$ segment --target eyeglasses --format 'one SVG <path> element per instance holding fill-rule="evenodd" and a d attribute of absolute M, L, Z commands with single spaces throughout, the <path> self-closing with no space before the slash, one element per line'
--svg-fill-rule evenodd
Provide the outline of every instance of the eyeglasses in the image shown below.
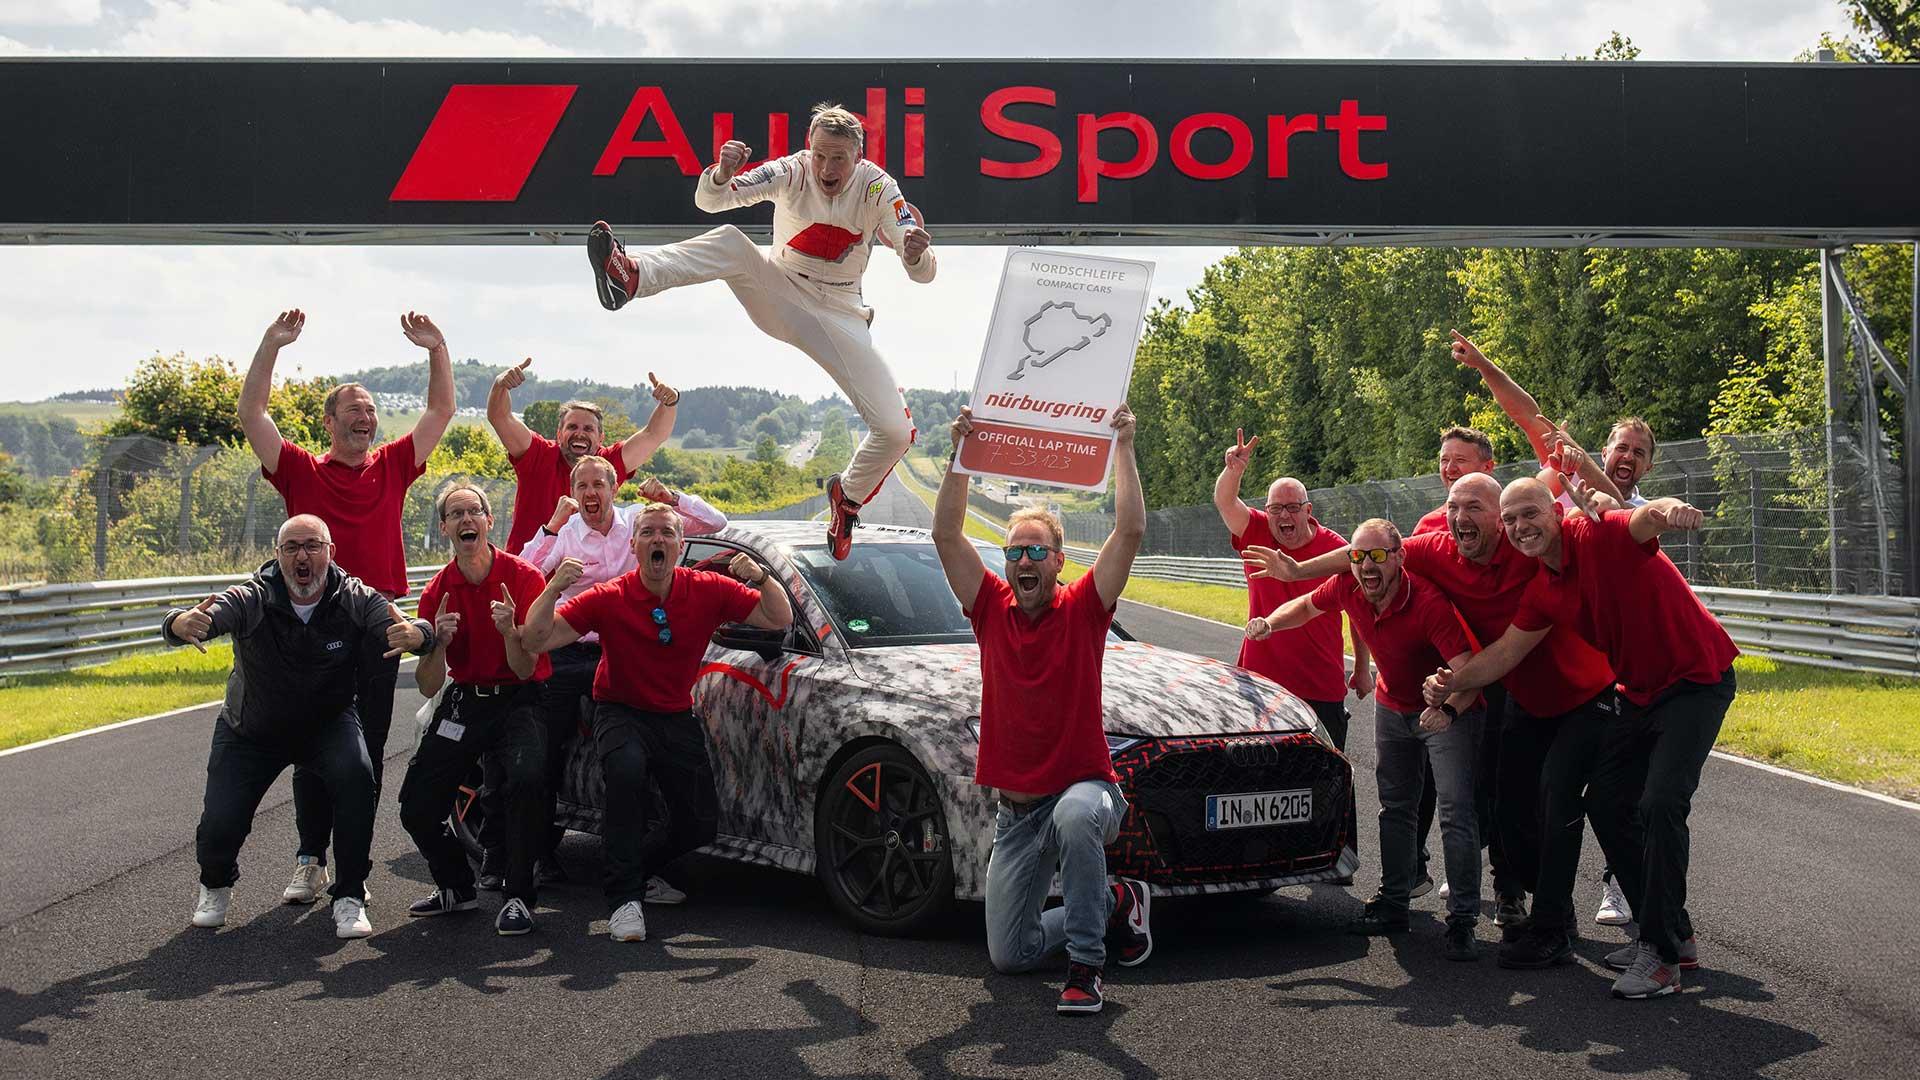
<path fill-rule="evenodd" d="M 657 628 L 657 639 L 661 645 L 669 645 L 672 640 L 671 628 L 667 625 L 668 616 L 663 607 L 656 606 L 650 613 L 651 617 Z"/>
<path fill-rule="evenodd" d="M 1034 562 L 1041 562 L 1046 560 L 1056 549 L 1048 545 L 1038 544 L 1009 545 L 1002 548 L 1007 562 L 1011 563 L 1018 562 L 1024 554 L 1027 559 Z"/>
<path fill-rule="evenodd" d="M 456 508 L 447 510 L 443 516 L 443 520 L 448 520 L 468 517 L 479 518 L 488 516 L 488 512 L 483 508 L 475 507 L 473 508 Z"/>
<path fill-rule="evenodd" d="M 329 542 L 316 540 L 305 542 L 288 542 L 278 545 L 278 549 L 283 555 L 294 556 L 301 554 L 314 555 L 320 554 L 333 545 Z"/>
<path fill-rule="evenodd" d="M 1269 514 L 1277 513 L 1298 514 L 1312 504 L 1305 502 L 1287 502 L 1289 503 L 1268 504 L 1265 508 Z"/>
<path fill-rule="evenodd" d="M 1349 563 L 1359 565 L 1370 559 L 1377 564 L 1384 564 L 1389 556 L 1400 551 L 1400 547 L 1396 546 L 1392 548 L 1349 549 L 1348 554 Z"/>

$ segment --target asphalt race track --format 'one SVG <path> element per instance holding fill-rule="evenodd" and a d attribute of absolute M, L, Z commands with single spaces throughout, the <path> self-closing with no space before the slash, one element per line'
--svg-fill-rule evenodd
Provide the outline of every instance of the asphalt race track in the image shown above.
<path fill-rule="evenodd" d="M 649 941 L 617 946 L 604 936 L 596 837 L 570 836 L 565 851 L 575 883 L 545 891 L 534 936 L 502 939 L 491 933 L 492 893 L 475 914 L 409 922 L 401 909 L 431 887 L 390 803 L 406 760 L 393 756 L 375 841 L 370 940 L 338 942 L 326 911 L 279 904 L 295 841 L 285 778 L 262 804 L 226 928 L 213 933 L 188 927 L 197 878 L 192 846 L 214 709 L 202 709 L 0 758 L 0 1077 L 240 1077 L 332 1073 L 361 1077 L 919 1077 L 1082 1076 L 1491 1078 L 1600 1073 L 1700 1077 L 1911 1077 L 1920 1054 L 1920 949 L 1911 938 L 1920 906 L 1920 813 L 1715 759 L 1694 804 L 1692 899 L 1704 963 L 1675 998 L 1615 1003 L 1597 959 L 1626 935 L 1587 923 L 1577 963 L 1542 972 L 1503 972 L 1492 963 L 1497 931 L 1483 920 L 1478 964 L 1442 960 L 1437 895 L 1417 901 L 1413 934 L 1368 940 L 1340 932 L 1377 880 L 1370 740 L 1353 741 L 1361 802 L 1362 869 L 1353 888 L 1295 888 L 1261 900 L 1156 901 L 1156 952 L 1143 968 L 1110 971 L 1107 1011 L 1089 1018 L 1053 1014 L 1065 960 L 1029 976 L 999 976 L 988 966 L 977 905 L 965 906 L 944 937 L 919 942 L 864 938 L 839 923 L 813 880 L 696 857 L 668 874 L 692 895 L 683 908 L 648 907 Z M 1154 644 L 1232 659 L 1238 633 L 1205 621 L 1125 603 L 1123 625 Z M 926 508 L 893 482 L 866 517 L 923 525 Z M 1591 859 L 1577 902 L 1584 919 L 1598 902 L 1597 864 Z M 404 675 L 395 730 L 403 732 L 420 700 Z"/>

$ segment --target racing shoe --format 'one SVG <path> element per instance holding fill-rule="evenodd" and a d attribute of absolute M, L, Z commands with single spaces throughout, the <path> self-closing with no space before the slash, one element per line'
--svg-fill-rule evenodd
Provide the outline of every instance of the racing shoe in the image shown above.
<path fill-rule="evenodd" d="M 1374 936 L 1406 932 L 1410 929 L 1410 921 L 1407 909 L 1377 896 L 1367 902 L 1361 916 L 1346 927 L 1349 933 L 1366 936 Z"/>
<path fill-rule="evenodd" d="M 614 912 L 609 921 L 609 935 L 614 941 L 629 942 L 640 942 L 646 940 L 646 930 L 641 901 L 628 901 Z"/>
<path fill-rule="evenodd" d="M 1102 968 L 1070 960 L 1067 982 L 1057 1002 L 1057 1012 L 1064 1014 L 1097 1013 L 1103 1008 L 1102 983 Z"/>
<path fill-rule="evenodd" d="M 461 890 L 441 887 L 428 896 L 410 905 L 408 911 L 409 917 L 430 917 L 472 910 L 479 906 L 475 892 L 472 888 Z"/>
<path fill-rule="evenodd" d="M 1153 944 L 1149 921 L 1151 900 L 1150 887 L 1142 880 L 1120 878 L 1112 887 L 1116 894 L 1116 904 L 1111 915 L 1106 936 L 1116 962 L 1124 967 L 1134 967 L 1144 962 L 1152 952 Z"/>
<path fill-rule="evenodd" d="M 534 929 L 534 921 L 530 912 L 525 903 L 519 897 L 508 899 L 500 910 L 496 918 L 496 933 L 501 936 L 517 936 L 529 933 Z"/>
<path fill-rule="evenodd" d="M 290 882 L 283 892 L 283 901 L 287 903 L 311 904 L 315 902 L 320 894 L 332 881 L 330 870 L 326 865 L 320 863 L 315 856 L 298 856 L 295 870 Z"/>
<path fill-rule="evenodd" d="M 828 528 L 828 537 L 831 554 L 835 560 L 845 560 L 850 552 L 853 531 L 859 523 L 858 516 L 861 504 L 848 499 L 845 494 L 840 474 L 835 474 L 826 481 L 826 491 L 831 510 L 831 518 Z"/>
<path fill-rule="evenodd" d="M 1602 925 L 1623 926 L 1632 922 L 1631 908 L 1616 878 L 1607 877 L 1604 882 L 1603 900 L 1594 918 L 1595 922 Z"/>
<path fill-rule="evenodd" d="M 1652 943 L 1636 942 L 1634 947 L 1637 953 L 1633 963 L 1613 984 L 1611 992 L 1615 998 L 1639 1000 L 1671 994 L 1679 989 L 1681 982 L 1680 966 L 1666 964 Z"/>
<path fill-rule="evenodd" d="M 1502 896 L 1498 899 L 1493 920 L 1496 926 L 1505 927 L 1519 925 L 1529 917 L 1526 898 L 1523 894 L 1515 896 Z"/>
<path fill-rule="evenodd" d="M 1565 931 L 1536 926 L 1532 926 L 1512 940 L 1505 942 L 1499 949 L 1497 963 L 1501 968 L 1520 969 L 1540 969 L 1568 961 L 1573 955 L 1571 938 Z"/>
<path fill-rule="evenodd" d="M 1423 871 L 1409 893 L 1409 899 L 1417 899 L 1424 896 L 1433 891 L 1435 884 L 1431 875 Z M 1442 900 L 1446 899 L 1447 894 L 1443 893 Z"/>
<path fill-rule="evenodd" d="M 1634 941 L 1606 955 L 1603 960 L 1604 965 L 1614 970 L 1621 971 L 1629 970 L 1638 956 L 1638 941 Z M 1696 937 L 1689 937 L 1678 942 L 1679 967 L 1684 970 L 1694 970 L 1699 967 L 1698 946 Z"/>
<path fill-rule="evenodd" d="M 589 231 L 587 244 L 589 257 L 594 274 L 597 295 L 602 306 L 611 311 L 617 311 L 633 298 L 637 289 L 639 275 L 633 259 L 624 252 L 624 246 L 614 237 L 609 225 L 603 221 L 596 221 Z"/>
<path fill-rule="evenodd" d="M 683 903 L 686 899 L 686 894 L 658 876 L 649 876 L 644 897 L 644 903 L 663 905 L 675 905 Z"/>
<path fill-rule="evenodd" d="M 365 905 L 361 899 L 347 897 L 334 899 L 332 906 L 332 913 L 336 926 L 336 937 L 340 939 L 351 939 L 364 938 L 371 935 L 372 929 L 365 912 Z"/>
<path fill-rule="evenodd" d="M 197 904 L 191 920 L 192 926 L 210 928 L 223 926 L 230 901 L 231 887 L 211 888 L 200 884 Z"/>

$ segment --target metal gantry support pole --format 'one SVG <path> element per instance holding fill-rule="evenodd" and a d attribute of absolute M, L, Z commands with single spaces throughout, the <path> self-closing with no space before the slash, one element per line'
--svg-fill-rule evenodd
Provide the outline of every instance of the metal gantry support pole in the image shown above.
<path fill-rule="evenodd" d="M 1904 583 L 1906 595 L 1920 596 L 1920 241 L 1915 241 L 1913 253 L 1912 305 L 1910 319 L 1908 370 L 1903 407 L 1903 432 L 1902 469 L 1904 480 L 1904 544 L 1906 555 Z"/>
<path fill-rule="evenodd" d="M 1822 249 L 1820 256 L 1822 291 L 1822 334 L 1825 369 L 1825 398 L 1826 498 L 1829 527 L 1830 593 L 1840 593 L 1839 510 L 1836 477 L 1842 459 L 1838 439 L 1838 417 L 1848 398 L 1841 380 L 1844 374 L 1847 333 L 1846 316 L 1832 265 L 1838 253 L 1831 249 Z"/>

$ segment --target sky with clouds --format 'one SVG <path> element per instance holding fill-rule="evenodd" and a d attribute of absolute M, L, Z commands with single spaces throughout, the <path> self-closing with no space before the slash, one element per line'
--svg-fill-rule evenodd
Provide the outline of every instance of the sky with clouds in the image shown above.
<path fill-rule="evenodd" d="M 1560 0 L 1215 0 L 1049 4 L 1022 0 L 548 0 L 524 4 L 453 0 L 401 4 L 368 0 L 0 0 L 0 55 L 283 56 L 1052 58 L 1549 59 L 1588 53 L 1615 29 L 1630 36 L 1649 60 L 1786 61 L 1847 24 L 1836 0 L 1596 0 L 1571 5 Z M 594 303 L 582 253 L 574 247 L 198 247 L 0 246 L 0 355 L 8 363 L 0 400 L 34 400 L 62 391 L 119 384 L 140 360 L 156 352 L 247 359 L 273 314 L 295 304 L 309 313 L 307 332 L 282 360 L 312 376 L 420 359 L 398 332 L 402 310 L 429 311 L 445 331 L 455 356 L 500 363 L 533 356 L 535 372 L 636 384 L 651 370 L 678 386 L 745 383 L 813 397 L 833 391 L 831 383 L 805 356 L 757 334 L 720 283 L 678 290 L 609 316 Z M 941 272 L 932 287 L 909 284 L 890 254 L 878 252 L 865 280 L 877 344 L 904 386 L 970 387 L 1005 250 L 997 247 L 940 247 Z M 1139 248 L 1102 250 L 1154 261 L 1156 295 L 1179 301 L 1221 248 Z"/>

